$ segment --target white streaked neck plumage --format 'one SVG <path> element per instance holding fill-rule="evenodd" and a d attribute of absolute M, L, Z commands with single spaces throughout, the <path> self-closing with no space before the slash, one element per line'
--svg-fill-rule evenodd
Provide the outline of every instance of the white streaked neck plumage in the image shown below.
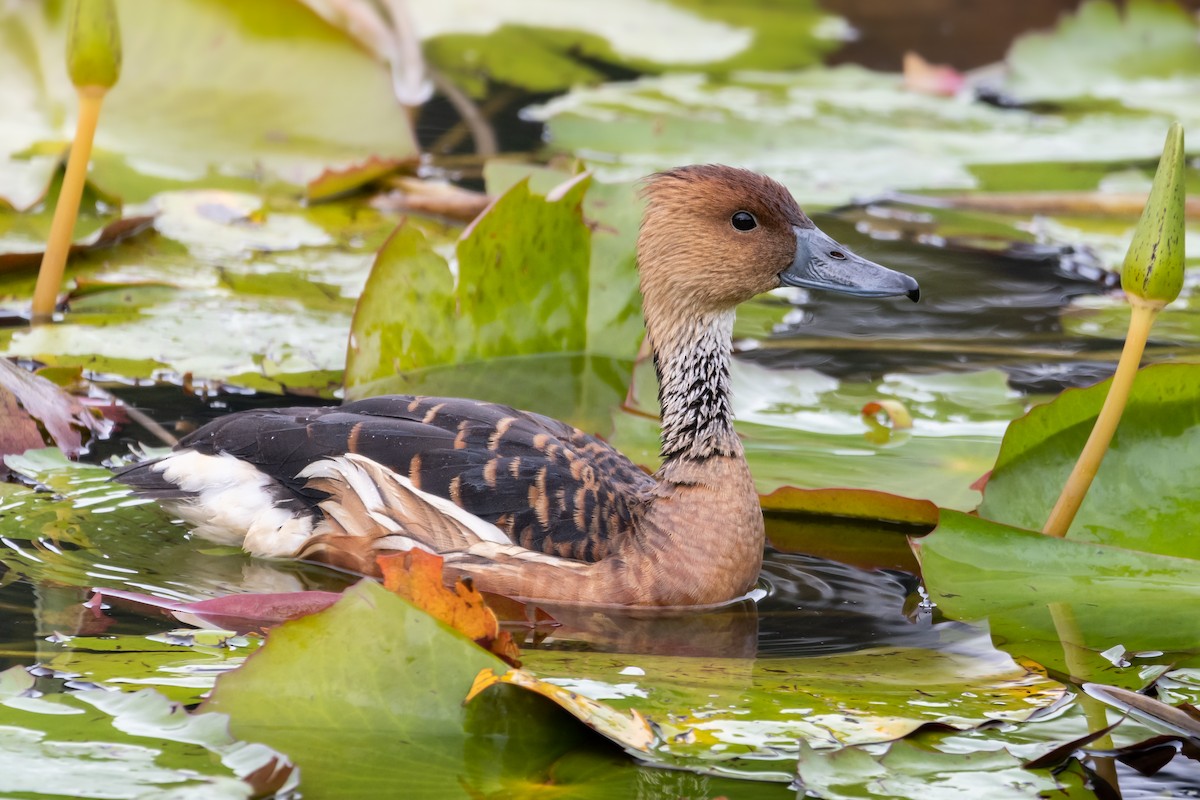
<path fill-rule="evenodd" d="M 704 460 L 716 456 L 742 456 L 742 446 L 734 430 L 730 393 L 730 354 L 734 312 L 730 310 L 683 319 L 651 336 L 659 384 L 662 430 L 662 456 L 665 460 L 680 459 Z"/>

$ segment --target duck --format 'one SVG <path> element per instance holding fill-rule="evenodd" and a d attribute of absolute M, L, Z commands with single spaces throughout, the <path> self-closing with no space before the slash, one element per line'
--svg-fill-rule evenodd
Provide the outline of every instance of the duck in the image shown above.
<path fill-rule="evenodd" d="M 483 591 L 527 601 L 591 606 L 708 607 L 743 597 L 757 585 L 765 544 L 764 519 L 742 443 L 734 428 L 729 385 L 734 311 L 742 301 L 785 285 L 873 298 L 921 296 L 916 280 L 855 254 L 818 229 L 783 185 L 757 172 L 721 165 L 691 165 L 656 173 L 642 181 L 644 208 L 636 249 L 646 335 L 659 383 L 662 465 L 650 475 L 601 438 L 543 415 L 468 398 L 384 395 L 336 406 L 259 409 L 233 413 L 209 422 L 181 440 L 169 454 L 127 466 L 116 478 L 141 495 L 155 499 L 201 536 L 263 558 L 309 560 L 368 575 L 378 575 L 377 556 L 419 548 L 441 555 L 446 579 L 467 578 Z"/>

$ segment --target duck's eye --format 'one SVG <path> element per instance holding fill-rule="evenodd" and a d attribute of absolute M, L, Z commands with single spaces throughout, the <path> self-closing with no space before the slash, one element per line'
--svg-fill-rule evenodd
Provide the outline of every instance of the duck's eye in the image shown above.
<path fill-rule="evenodd" d="M 833 258 L 839 260 L 845 260 L 847 256 L 843 252 L 836 250 L 830 250 L 829 255 Z"/>
<path fill-rule="evenodd" d="M 734 213 L 731 219 L 731 224 L 736 230 L 744 232 L 752 230 L 756 228 L 758 223 L 755 218 L 751 213 L 744 211 L 739 211 Z"/>

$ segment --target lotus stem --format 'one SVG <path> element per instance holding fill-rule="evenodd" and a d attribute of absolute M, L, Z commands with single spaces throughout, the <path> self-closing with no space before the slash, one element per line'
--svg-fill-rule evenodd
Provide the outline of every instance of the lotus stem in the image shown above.
<path fill-rule="evenodd" d="M 40 268 L 32 305 L 32 322 L 37 323 L 52 319 L 70 250 L 102 102 L 107 92 L 118 81 L 122 59 L 121 42 L 114 0 L 73 0 L 69 7 L 66 56 L 67 70 L 79 96 L 79 115 L 65 173 L 56 204 L 49 237 Z"/>
<path fill-rule="evenodd" d="M 1061 538 L 1066 535 L 1100 466 L 1128 400 L 1152 325 L 1162 305 L 1131 297 L 1131 318 L 1126 340 L 1110 388 L 1092 431 L 1042 531 L 1045 534 Z"/>
<path fill-rule="evenodd" d="M 1134 233 L 1121 270 L 1121 283 L 1131 307 L 1130 323 L 1124 346 L 1107 396 L 1084 448 L 1043 528 L 1043 533 L 1060 538 L 1065 537 L 1100 466 L 1128 400 L 1153 322 L 1161 309 L 1177 298 L 1182 288 L 1184 271 L 1184 213 L 1186 202 L 1183 169 L 1185 160 L 1183 127 L 1177 122 L 1170 124 L 1148 199 Z"/>
<path fill-rule="evenodd" d="M 79 87 L 79 116 L 74 140 L 70 150 L 65 174 L 56 204 L 49 237 L 40 268 L 32 305 L 33 322 L 46 322 L 52 317 L 73 239 L 73 233 L 86 179 L 93 141 L 102 103 L 107 90 L 98 86 Z"/>

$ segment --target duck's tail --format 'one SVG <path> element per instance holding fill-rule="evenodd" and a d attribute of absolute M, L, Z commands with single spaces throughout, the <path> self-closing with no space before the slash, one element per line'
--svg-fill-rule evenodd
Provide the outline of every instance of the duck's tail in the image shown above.
<path fill-rule="evenodd" d="M 348 454 L 313 462 L 297 476 L 307 480 L 307 487 L 330 495 L 318 505 L 325 516 L 296 556 L 366 573 L 376 573 L 375 558 L 381 553 L 418 548 L 443 555 L 450 563 L 475 564 L 499 558 L 528 558 L 539 556 L 516 545 L 502 529 L 443 498 L 418 489 L 411 480 L 362 455 Z"/>

